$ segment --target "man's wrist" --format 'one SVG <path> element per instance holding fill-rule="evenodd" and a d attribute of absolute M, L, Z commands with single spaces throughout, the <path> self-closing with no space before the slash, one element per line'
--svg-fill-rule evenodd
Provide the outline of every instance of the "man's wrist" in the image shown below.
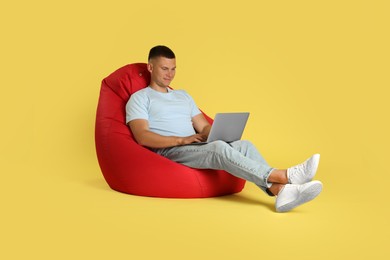
<path fill-rule="evenodd" d="M 176 137 L 176 145 L 183 145 L 184 143 L 184 138 L 180 137 Z"/>

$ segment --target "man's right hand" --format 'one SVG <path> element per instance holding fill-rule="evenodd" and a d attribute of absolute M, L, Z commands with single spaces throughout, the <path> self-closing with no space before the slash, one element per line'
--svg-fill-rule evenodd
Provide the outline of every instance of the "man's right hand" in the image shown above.
<path fill-rule="evenodd" d="M 182 137 L 181 140 L 180 145 L 184 145 L 193 143 L 197 143 L 206 141 L 203 135 L 199 134 L 195 134 L 187 137 Z"/>

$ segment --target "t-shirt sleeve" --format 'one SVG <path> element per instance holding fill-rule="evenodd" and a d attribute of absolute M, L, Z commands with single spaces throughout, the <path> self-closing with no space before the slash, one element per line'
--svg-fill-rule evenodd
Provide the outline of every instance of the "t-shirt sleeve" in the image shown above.
<path fill-rule="evenodd" d="M 143 119 L 147 120 L 149 119 L 148 112 L 148 99 L 146 95 L 145 95 L 134 93 L 130 98 L 126 105 L 126 124 L 131 121 L 135 119 Z"/>
<path fill-rule="evenodd" d="M 201 112 L 195 103 L 195 102 L 191 96 L 186 92 L 184 92 L 188 99 L 189 99 L 191 110 L 191 117 L 193 117 L 201 113 Z"/>

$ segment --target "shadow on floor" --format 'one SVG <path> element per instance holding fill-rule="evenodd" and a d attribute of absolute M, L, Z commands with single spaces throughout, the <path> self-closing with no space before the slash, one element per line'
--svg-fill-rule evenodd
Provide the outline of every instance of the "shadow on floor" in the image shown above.
<path fill-rule="evenodd" d="M 86 181 L 85 182 L 86 185 L 100 190 L 111 191 L 113 190 L 108 186 L 108 185 L 103 178 L 95 178 L 97 179 L 93 179 Z"/>
<path fill-rule="evenodd" d="M 262 206 L 274 212 L 275 212 L 274 203 L 270 203 L 264 200 L 259 199 L 257 198 L 255 199 L 241 193 L 240 193 L 229 195 L 217 197 L 212 197 L 211 199 L 219 200 L 223 201 L 249 205 L 256 206 Z M 114 192 L 113 191 L 108 185 L 103 178 L 97 178 L 86 181 L 85 182 L 86 185 L 93 188 L 110 192 Z M 160 198 L 152 197 L 144 197 L 147 198 L 158 199 Z M 182 199 L 185 200 L 187 199 Z"/>
<path fill-rule="evenodd" d="M 259 206 L 263 206 L 271 210 L 271 211 L 275 211 L 275 208 L 273 203 L 271 203 L 257 199 L 258 198 L 255 199 L 248 197 L 242 194 L 232 194 L 234 195 L 229 195 L 225 196 L 217 197 L 214 199 L 226 201 L 239 203 L 242 204 L 252 205 Z"/>

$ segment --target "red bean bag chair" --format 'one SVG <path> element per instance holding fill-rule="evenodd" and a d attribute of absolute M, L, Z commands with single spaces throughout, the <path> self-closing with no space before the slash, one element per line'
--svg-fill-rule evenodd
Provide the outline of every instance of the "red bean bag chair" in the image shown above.
<path fill-rule="evenodd" d="M 95 142 L 98 161 L 105 180 L 112 189 L 121 192 L 135 195 L 172 198 L 199 198 L 225 195 L 240 192 L 245 185 L 245 181 L 220 170 L 194 169 L 172 161 L 147 149 L 136 142 L 129 128 L 125 123 L 125 106 L 131 94 L 149 85 L 150 76 L 145 63 L 137 63 L 124 66 L 111 74 L 103 80 L 97 109 L 95 131 Z M 212 123 L 211 119 L 206 115 L 207 120 Z"/>

